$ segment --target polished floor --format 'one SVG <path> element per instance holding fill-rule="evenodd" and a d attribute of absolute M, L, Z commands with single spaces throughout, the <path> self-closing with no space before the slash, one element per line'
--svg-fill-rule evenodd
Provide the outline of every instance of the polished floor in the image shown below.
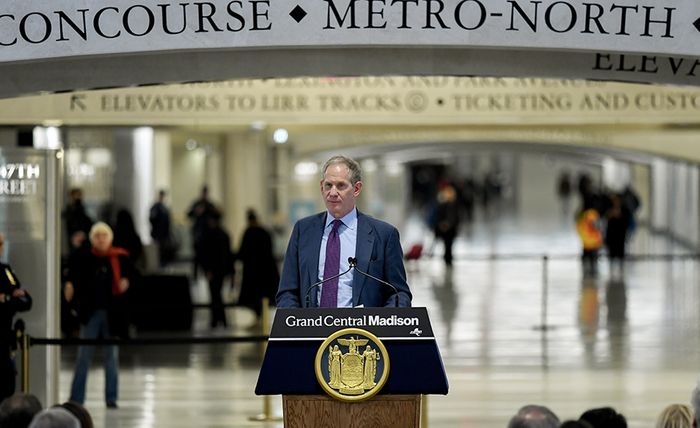
<path fill-rule="evenodd" d="M 439 243 L 431 256 L 407 265 L 415 306 L 427 306 L 448 374 L 450 394 L 428 397 L 429 428 L 504 428 L 511 415 L 525 403 L 549 405 L 562 419 L 574 418 L 590 407 L 612 406 L 627 416 L 630 427 L 652 427 L 657 414 L 669 403 L 687 403 L 700 371 L 700 290 L 700 262 L 691 258 L 650 258 L 628 262 L 623 272 L 611 272 L 606 261 L 600 260 L 598 277 L 584 279 L 577 257 L 578 241 L 570 223 L 553 214 L 551 219 L 539 217 L 532 219 L 493 215 L 464 230 L 457 244 L 457 260 L 450 270 L 443 265 Z M 260 348 L 254 344 L 122 347 L 119 410 L 106 410 L 103 401 L 103 373 L 96 362 L 90 373 L 87 405 L 98 427 L 140 428 L 229 427 L 279 427 L 281 423 L 248 421 L 263 410 L 263 401 L 253 393 L 260 362 Z M 235 327 L 211 332 L 208 328 L 206 311 L 197 311 L 194 336 L 248 334 L 254 318 L 245 309 L 231 309 L 229 315 Z M 683 254 L 685 250 L 640 228 L 630 250 L 636 254 Z M 61 397 L 67 399 L 75 353 L 70 349 L 62 350 Z M 408 222 L 403 231 L 407 241 L 423 235 L 419 222 Z M 206 300 L 205 288 L 200 283 L 192 288 L 196 300 Z M 272 410 L 281 414 L 280 397 L 272 397 Z M 551 257 L 545 268 L 542 256 L 546 254 Z M 545 281 L 548 289 L 545 300 L 542 292 Z"/>

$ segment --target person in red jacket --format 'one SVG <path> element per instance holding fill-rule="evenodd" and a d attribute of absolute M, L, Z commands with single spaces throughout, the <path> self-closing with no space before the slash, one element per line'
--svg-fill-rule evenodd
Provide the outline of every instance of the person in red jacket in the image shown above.
<path fill-rule="evenodd" d="M 112 228 L 102 222 L 98 222 L 91 228 L 89 236 L 92 246 L 76 253 L 72 258 L 70 264 L 69 279 L 64 290 L 66 300 L 71 303 L 76 310 L 81 324 L 80 337 L 86 339 L 124 337 L 128 336 L 128 324 L 126 318 L 126 294 L 135 272 L 128 253 L 125 249 L 112 246 L 113 238 Z M 94 353 L 94 346 L 80 346 L 71 390 L 70 400 L 83 404 L 85 399 L 85 389 L 89 367 Z M 118 393 L 118 349 L 116 345 L 110 345 L 105 347 L 105 400 L 108 408 L 116 408 Z"/>

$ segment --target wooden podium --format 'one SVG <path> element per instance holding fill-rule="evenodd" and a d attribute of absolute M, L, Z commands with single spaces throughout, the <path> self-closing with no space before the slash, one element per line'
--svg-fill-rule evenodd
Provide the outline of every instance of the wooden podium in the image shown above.
<path fill-rule="evenodd" d="M 288 428 L 325 427 L 365 428 L 370 427 L 395 428 L 418 428 L 420 424 L 420 395 L 378 395 L 366 401 L 354 403 L 339 401 L 326 395 L 284 395 L 283 400 L 284 426 Z"/>
<path fill-rule="evenodd" d="M 421 394 L 448 394 L 448 384 L 443 365 L 425 308 L 308 308 L 304 309 L 278 309 L 276 314 L 255 392 L 259 395 L 283 395 L 284 427 L 289 428 L 312 428 L 316 427 L 363 428 L 371 427 L 396 428 L 418 428 L 420 424 Z M 348 402 L 327 395 L 317 380 L 315 364 L 316 356 L 325 339 L 348 327 L 360 329 L 375 335 L 385 347 L 390 361 L 387 380 L 378 394 L 364 401 Z"/>

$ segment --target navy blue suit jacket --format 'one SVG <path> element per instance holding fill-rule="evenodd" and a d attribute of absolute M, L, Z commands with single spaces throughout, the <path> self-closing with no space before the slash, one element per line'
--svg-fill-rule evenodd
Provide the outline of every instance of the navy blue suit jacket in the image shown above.
<path fill-rule="evenodd" d="M 327 212 L 323 212 L 300 220 L 295 225 L 287 249 L 279 288 L 276 298 L 277 306 L 285 308 L 307 307 L 306 297 L 311 285 L 318 282 L 319 273 L 318 269 L 321 244 Z M 358 212 L 358 225 L 356 249 L 357 268 L 374 276 L 388 282 L 398 289 L 400 307 L 410 307 L 412 296 L 407 283 L 398 231 L 391 225 Z M 354 270 L 353 275 L 353 306 L 378 307 L 396 305 L 393 289 Z M 309 307 L 318 307 L 318 289 L 311 290 Z"/>

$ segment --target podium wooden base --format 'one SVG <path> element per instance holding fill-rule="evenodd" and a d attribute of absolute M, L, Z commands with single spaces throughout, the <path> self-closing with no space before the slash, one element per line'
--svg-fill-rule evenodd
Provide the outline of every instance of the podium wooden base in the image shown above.
<path fill-rule="evenodd" d="M 328 396 L 316 395 L 284 395 L 283 400 L 284 428 L 323 428 L 327 427 L 342 428 L 371 428 L 375 427 L 390 428 L 419 428 L 421 402 L 420 395 L 378 395 L 369 400 L 355 403 L 344 402 L 336 400 Z"/>

